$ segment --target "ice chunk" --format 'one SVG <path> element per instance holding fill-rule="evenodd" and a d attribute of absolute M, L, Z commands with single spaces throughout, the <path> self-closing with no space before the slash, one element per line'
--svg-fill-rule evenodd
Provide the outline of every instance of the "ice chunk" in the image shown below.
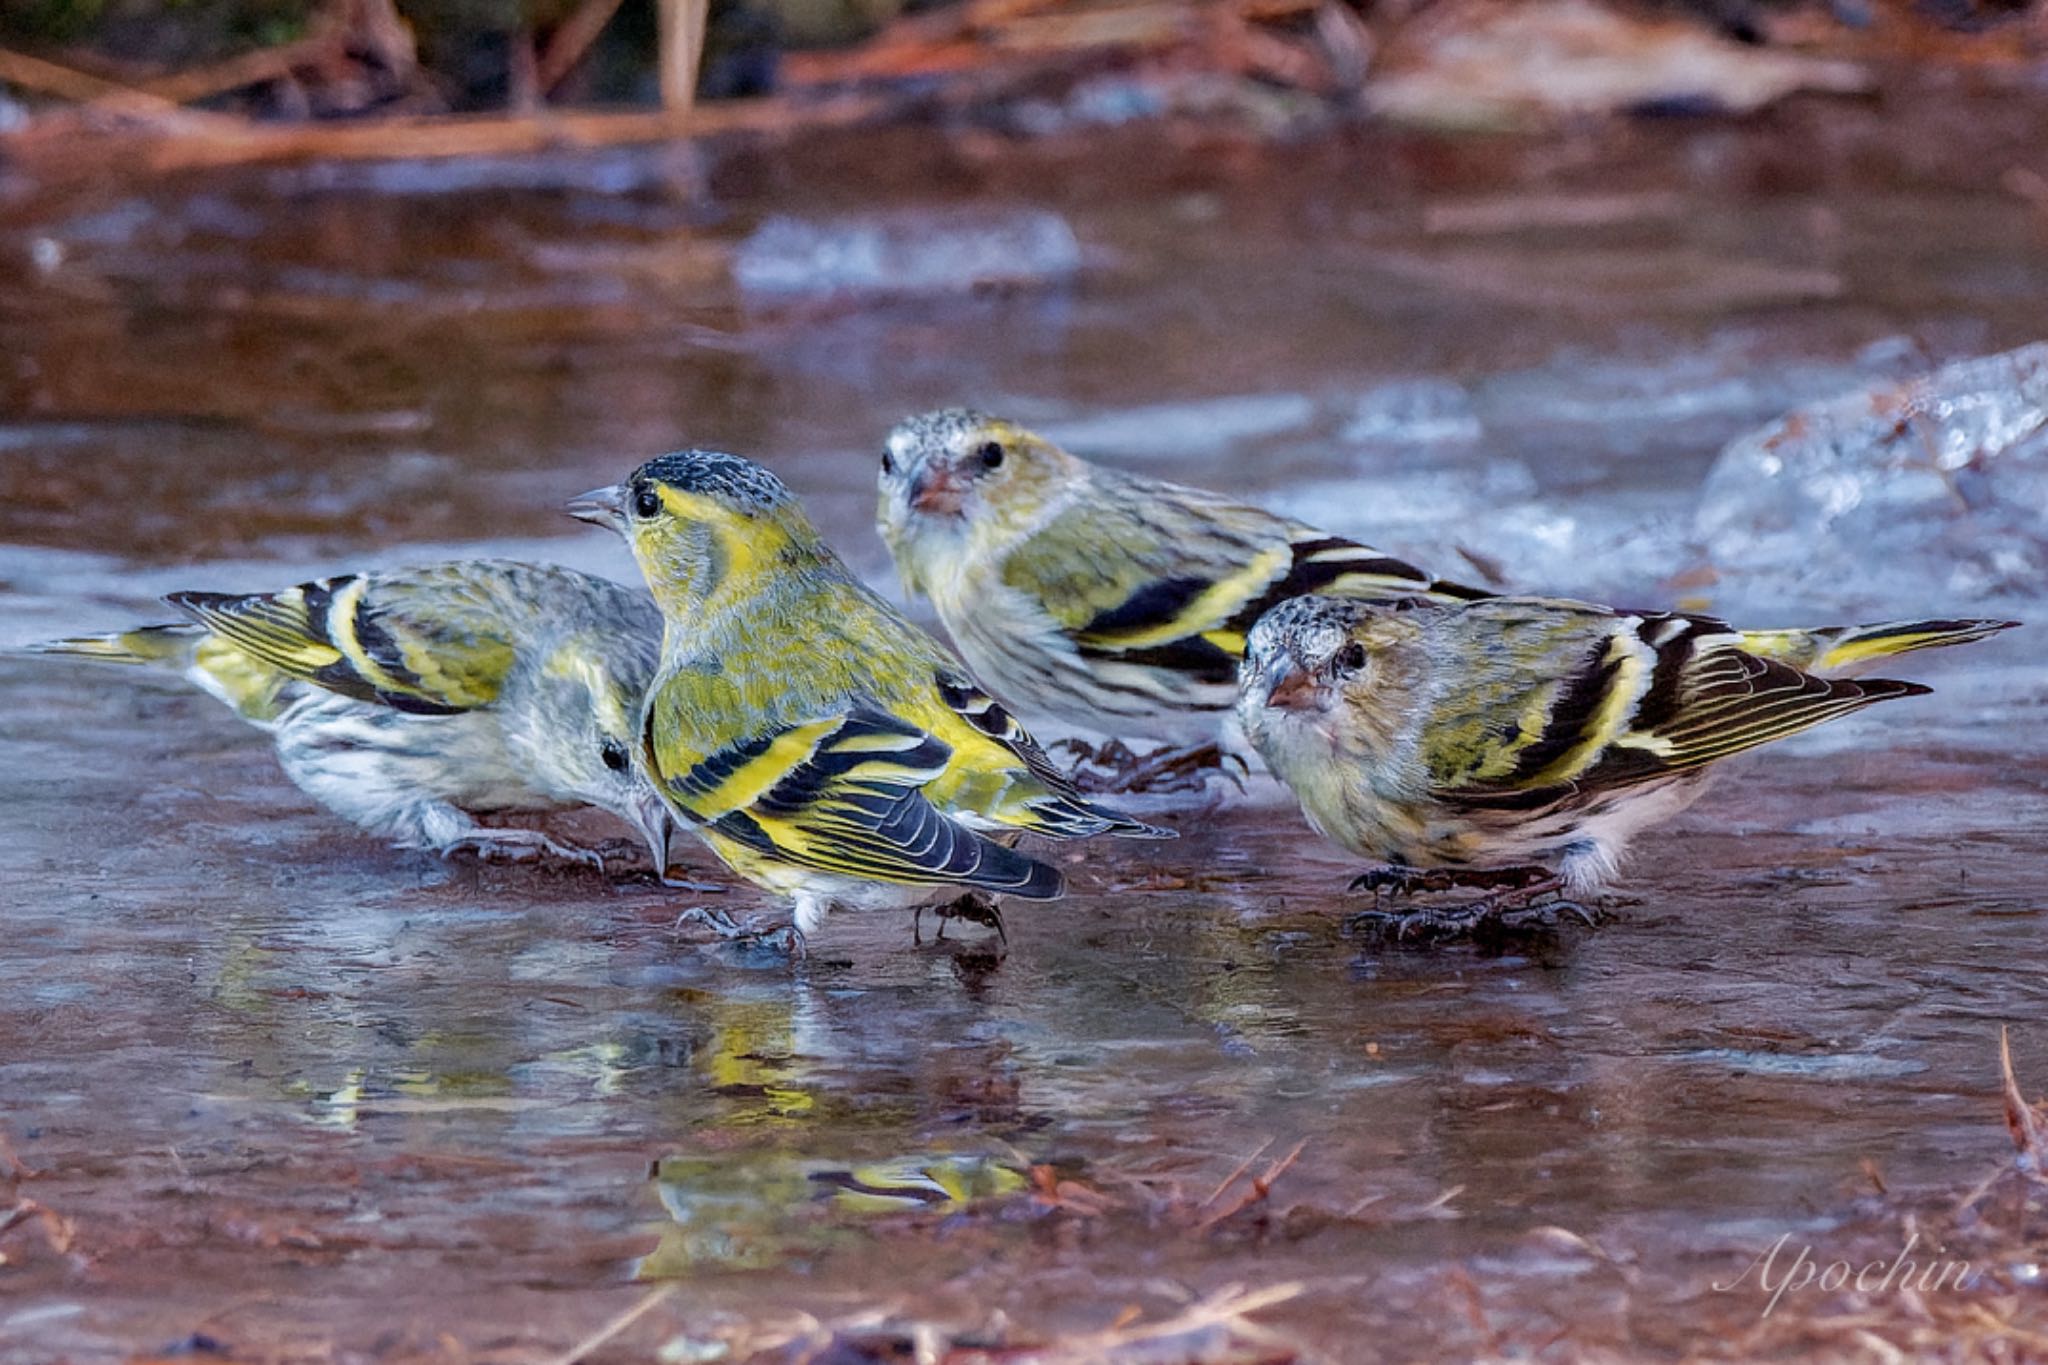
<path fill-rule="evenodd" d="M 1359 539 L 1419 564 L 1438 575 L 1507 590 L 1564 594 L 1634 606 L 1659 604 L 1666 596 L 1657 586 L 1682 565 L 1680 531 L 1660 495 L 1610 492 L 1597 501 L 1559 501 L 1540 496 L 1529 470 L 1515 461 L 1492 459 L 1475 466 L 1384 469 L 1357 478 L 1299 483 L 1255 497 L 1261 504 L 1325 530 Z"/>
<path fill-rule="evenodd" d="M 1045 421 L 1039 425 L 1046 436 L 1064 447 L 1094 455 L 1113 455 L 1114 460 L 1183 459 L 1218 454 L 1247 441 L 1266 439 L 1307 428 L 1318 418 L 1316 402 L 1304 395 L 1289 393 L 1231 395 L 1212 399 L 1149 405 L 1071 419 Z"/>
<path fill-rule="evenodd" d="M 1725 577 L 1736 584 L 1825 587 L 1825 595 L 1893 609 L 1954 609 L 1988 597 L 2041 594 L 2048 585 L 2048 342 L 1954 364 L 1909 382 L 1883 384 L 1803 408 L 1727 446 L 1719 456 L 1705 484 L 1694 528 Z"/>
<path fill-rule="evenodd" d="M 1002 210 L 912 210 L 812 220 L 781 216 L 769 218 L 738 247 L 733 266 L 735 279 L 746 294 L 770 298 L 862 296 L 928 296 L 991 287 L 1057 286 L 1070 280 L 1082 267 L 1080 242 L 1063 216 L 1043 209 Z"/>
<path fill-rule="evenodd" d="M 1339 437 L 1343 442 L 1363 444 L 1466 443 L 1479 441 L 1484 429 L 1464 386 L 1445 379 L 1419 379 L 1380 386 L 1359 396 Z"/>

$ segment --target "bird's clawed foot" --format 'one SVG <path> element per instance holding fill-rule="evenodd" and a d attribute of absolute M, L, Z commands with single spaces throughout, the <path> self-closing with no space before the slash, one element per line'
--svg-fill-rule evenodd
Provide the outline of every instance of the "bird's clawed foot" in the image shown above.
<path fill-rule="evenodd" d="M 637 840 L 626 838 L 608 838 L 595 845 L 592 851 L 604 860 L 607 867 L 624 866 L 628 868 L 647 862 L 648 858 L 645 844 Z"/>
<path fill-rule="evenodd" d="M 1379 908 L 1357 913 L 1344 921 L 1346 934 L 1366 930 L 1395 941 L 1439 942 L 1453 939 L 1553 928 L 1569 915 L 1591 928 L 1601 923 L 1601 910 L 1562 896 L 1563 880 L 1545 873 L 1532 881 L 1518 875 L 1528 870 L 1515 868 L 1488 874 L 1499 889 L 1459 905 L 1416 908 L 1402 913 Z M 1442 890 L 1471 883 L 1455 881 L 1400 882 L 1395 891 Z M 1375 893 L 1395 883 L 1383 880 L 1369 884 Z"/>
<path fill-rule="evenodd" d="M 622 872 L 626 877 L 637 878 L 642 875 L 651 875 L 654 881 L 665 888 L 703 894 L 722 894 L 727 888 L 721 884 L 698 881 L 671 875 L 665 867 L 654 866 L 647 844 L 630 839 L 614 838 L 597 845 L 595 852 L 604 860 L 603 865 L 608 872 Z"/>
<path fill-rule="evenodd" d="M 1426 869 L 1391 865 L 1373 867 L 1355 878 L 1346 889 L 1351 893 L 1373 892 L 1376 903 L 1382 898 L 1459 889 L 1497 890 L 1527 887 L 1551 878 L 1548 870 L 1534 865 L 1491 868 Z"/>
<path fill-rule="evenodd" d="M 1162 748 L 1141 757 L 1120 740 L 1112 739 L 1097 747 L 1075 738 L 1066 738 L 1055 746 L 1074 755 L 1074 784 L 1084 792 L 1099 794 L 1174 793 L 1204 791 L 1212 777 L 1225 777 L 1242 791 L 1250 770 L 1246 759 L 1213 743 L 1184 749 Z"/>
<path fill-rule="evenodd" d="M 948 921 L 958 919 L 993 929 L 1003 947 L 1007 949 L 1007 937 L 1000 909 L 992 899 L 977 892 L 968 892 L 948 902 L 928 907 L 919 906 L 913 914 L 913 943 L 922 945 L 921 920 L 925 909 L 931 909 L 939 923 L 934 942 L 944 941 Z"/>
<path fill-rule="evenodd" d="M 479 827 L 443 845 L 438 851 L 444 856 L 470 852 L 481 861 L 522 863 L 555 860 L 604 872 L 606 865 L 604 855 L 596 850 L 564 844 L 537 830 L 518 828 L 483 828 Z"/>
<path fill-rule="evenodd" d="M 697 906 L 684 910 L 673 924 L 671 932 L 679 931 L 685 924 L 694 924 L 709 929 L 721 939 L 747 947 L 778 947 L 794 960 L 807 957 L 807 943 L 804 935 L 793 922 L 763 926 L 758 917 L 750 917 L 746 922 L 736 921 L 726 910 Z"/>
<path fill-rule="evenodd" d="M 700 894 L 722 894 L 729 888 L 720 884 L 696 881 L 685 877 L 676 877 L 664 870 L 657 873 L 656 880 L 664 888 L 683 890 Z"/>

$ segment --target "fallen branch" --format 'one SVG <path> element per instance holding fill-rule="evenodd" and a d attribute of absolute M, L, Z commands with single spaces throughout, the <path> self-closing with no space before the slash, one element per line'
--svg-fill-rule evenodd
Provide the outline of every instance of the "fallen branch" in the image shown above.
<path fill-rule="evenodd" d="M 89 110 L 45 116 L 19 132 L 0 136 L 0 144 L 13 168 L 49 186 L 96 179 L 120 170 L 149 175 L 258 163 L 510 156 L 568 148 L 584 149 L 733 135 L 779 135 L 868 122 L 896 107 L 896 101 L 880 96 L 851 96 L 800 104 L 778 98 L 724 101 L 679 114 L 664 110 L 582 112 L 543 110 L 529 115 L 438 116 L 308 125 L 260 124 L 229 116 L 177 110 L 138 121 L 125 119 L 112 126 Z"/>
<path fill-rule="evenodd" d="M 1150 1323 L 1122 1323 L 1102 1332 L 1058 1341 L 1034 1353 L 1034 1359 L 1048 1362 L 1088 1362 L 1122 1358 L 1140 1359 L 1155 1358 L 1141 1348 L 1150 1343 L 1170 1347 L 1178 1340 L 1209 1329 L 1222 1328 L 1234 1337 L 1287 1348 L 1291 1359 L 1297 1352 L 1289 1340 L 1249 1320 L 1250 1315 L 1292 1300 L 1305 1291 L 1300 1283 L 1284 1283 L 1249 1291 L 1238 1285 L 1228 1285 L 1184 1308 L 1173 1317 Z M 1183 1359 L 1183 1354 L 1161 1354 L 1158 1359 Z"/>
<path fill-rule="evenodd" d="M 75 1236 L 75 1226 L 71 1220 L 60 1215 L 34 1199 L 22 1197 L 4 1214 L 0 1214 L 0 1237 L 32 1219 L 36 1220 L 49 1247 L 60 1256 L 70 1252 Z"/>
<path fill-rule="evenodd" d="M 110 80 L 26 54 L 0 49 L 0 82 L 31 92 L 74 102 L 108 102 L 139 110 L 174 108 L 173 104 L 142 89 Z"/>
<path fill-rule="evenodd" d="M 1249 1169 L 1251 1165 L 1271 1147 L 1274 1139 L 1268 1138 L 1237 1164 L 1200 1204 L 1197 1208 L 1207 1208 L 1218 1199 Z"/>
<path fill-rule="evenodd" d="M 2001 1100 L 2005 1119 L 2016 1148 L 2016 1160 L 2010 1165 L 2000 1163 L 1958 1201 L 1954 1214 L 1959 1219 L 1968 1218 L 1982 1201 L 1988 1197 L 2007 1175 L 2016 1171 L 2024 1181 L 2039 1184 L 2048 1183 L 2048 1145 L 2044 1145 L 2043 1122 L 2035 1107 L 2027 1102 L 2018 1084 L 2011 1056 L 2008 1031 L 2002 1027 L 2000 1044 Z"/>
<path fill-rule="evenodd" d="M 40 1170 L 32 1167 L 20 1157 L 4 1130 L 0 1130 L 0 1178 L 13 1183 L 36 1178 L 44 1173 Z"/>
<path fill-rule="evenodd" d="M 672 112 L 687 112 L 694 104 L 705 38 L 709 0 L 658 0 L 659 78 L 662 102 Z"/>
<path fill-rule="evenodd" d="M 285 78 L 298 69 L 318 63 L 338 51 L 338 35 L 325 33 L 275 47 L 251 51 L 211 65 L 173 73 L 147 82 L 138 88 L 141 93 L 173 105 L 192 104 L 243 88 Z"/>
<path fill-rule="evenodd" d="M 296 71 L 340 58 L 354 41 L 394 68 L 408 71 L 414 61 L 410 36 L 388 0 L 339 0 L 317 17 L 305 37 L 277 46 L 250 51 L 208 65 L 141 79 L 116 80 L 39 58 L 0 49 L 0 80 L 33 92 L 76 103 L 102 106 L 112 111 L 161 112 L 247 87 L 287 78 Z"/>
<path fill-rule="evenodd" d="M 619 9 L 623 0 L 585 0 L 552 33 L 539 59 L 536 74 L 539 91 L 544 96 L 552 92 L 576 67 Z"/>

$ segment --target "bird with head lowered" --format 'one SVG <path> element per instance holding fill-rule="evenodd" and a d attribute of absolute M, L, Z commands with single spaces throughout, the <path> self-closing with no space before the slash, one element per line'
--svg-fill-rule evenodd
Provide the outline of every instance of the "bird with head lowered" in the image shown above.
<path fill-rule="evenodd" d="M 621 817 L 640 833 L 665 880 L 671 818 L 639 767 L 634 733 L 642 695 L 658 660 L 662 618 L 646 594 L 560 566 L 469 558 L 338 576 L 261 594 L 178 592 L 166 599 L 190 619 L 113 634 L 48 642 L 35 651 L 176 671 L 273 735 L 277 754 L 291 780 L 331 810 L 400 846 L 510 860 L 550 858 L 601 865 L 598 855 L 525 826 L 484 826 L 475 816 L 595 806 Z"/>
<path fill-rule="evenodd" d="M 1005 843 L 1010 835 L 1168 837 L 1165 832 L 1083 798 L 1004 707 L 991 698 L 950 654 L 859 581 L 820 536 L 794 495 L 767 468 L 732 454 L 695 449 L 650 460 L 621 483 L 572 501 L 572 514 L 615 529 L 628 543 L 668 624 L 659 667 L 642 715 L 639 744 L 656 787 L 677 817 L 739 874 L 793 903 L 796 936 L 812 933 L 830 908 L 912 907 L 962 895 L 986 918 L 991 894 L 1050 900 L 1065 889 L 1061 872 Z"/>

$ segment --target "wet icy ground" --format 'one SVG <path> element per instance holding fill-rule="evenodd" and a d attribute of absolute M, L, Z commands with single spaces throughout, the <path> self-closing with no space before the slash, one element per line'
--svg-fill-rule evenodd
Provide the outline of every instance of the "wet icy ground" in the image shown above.
<path fill-rule="evenodd" d="M 689 1357 L 723 1335 L 875 1310 L 1029 1337 L 1086 1331 L 1234 1283 L 1303 1287 L 1258 1320 L 1332 1356 L 1659 1351 L 1756 1330 L 1765 1294 L 1715 1290 L 1786 1233 L 1824 1259 L 1897 1249 L 1900 1210 L 1946 1206 L 2012 1150 L 1998 1120 L 1996 1033 L 2010 1024 L 2021 1077 L 2048 1075 L 2040 870 L 2048 818 L 2042 631 L 1909 666 L 1939 691 L 1758 755 L 1639 855 L 1616 924 L 1507 949 L 1391 950 L 1341 936 L 1346 865 L 1270 798 L 1180 818 L 1177 844 L 1084 851 L 1069 901 L 1010 915 L 1011 953 L 913 946 L 898 918 L 839 916 L 797 969 L 674 934 L 675 897 L 586 875 L 440 865 L 380 848 L 307 805 L 249 734 L 205 700 L 125 674 L 0 659 L 0 1127 L 0 1189 L 41 1206 L 0 1236 L 0 1360 L 97 1359 L 209 1339 L 250 1357 L 547 1359 L 668 1278 L 681 1286 L 599 1358 Z M 859 569 L 893 587 L 868 521 L 878 435 L 906 410 L 965 398 L 1034 422 L 1088 453 L 1242 492 L 1462 573 L 1494 565 L 1510 582 L 1799 623 L 1934 610 L 2042 617 L 2041 432 L 2010 416 L 1998 459 L 1942 444 L 1954 412 L 1912 417 L 1932 443 L 1871 489 L 1906 510 L 1873 523 L 1859 495 L 1801 568 L 1784 519 L 1820 515 L 1721 448 L 1796 407 L 2038 339 L 2048 246 L 2039 211 L 1973 178 L 2011 151 L 1988 118 L 1976 160 L 1890 145 L 1867 110 L 1803 106 L 1741 127 L 1641 125 L 1552 158 L 1527 149 L 1348 140 L 1261 152 L 1124 142 L 995 156 L 906 133 L 866 145 L 856 174 L 830 153 L 726 161 L 693 186 L 660 157 L 613 156 L 487 170 L 448 194 L 414 171 L 258 172 L 145 198 L 13 203 L 1 228 L 0 644 L 140 620 L 170 587 L 266 587 L 338 567 L 460 553 L 523 553 L 625 574 L 619 550 L 559 518 L 559 501 L 674 445 L 729 445 L 784 471 Z M 761 258 L 841 241 L 837 296 L 762 289 Z M 958 1203 L 850 1198 L 844 1181 L 949 1171 Z M 1266 1200 L 1223 1218 L 1243 1187 L 1203 1202 L 1262 1143 L 1261 1169 L 1306 1141 Z M 887 243 L 922 214 L 945 245 L 904 279 Z M 1843 1306 L 1815 1290 L 1777 1311 L 1819 1318 Z M 1991 1268 L 2036 1296 L 2023 1259 Z"/>

